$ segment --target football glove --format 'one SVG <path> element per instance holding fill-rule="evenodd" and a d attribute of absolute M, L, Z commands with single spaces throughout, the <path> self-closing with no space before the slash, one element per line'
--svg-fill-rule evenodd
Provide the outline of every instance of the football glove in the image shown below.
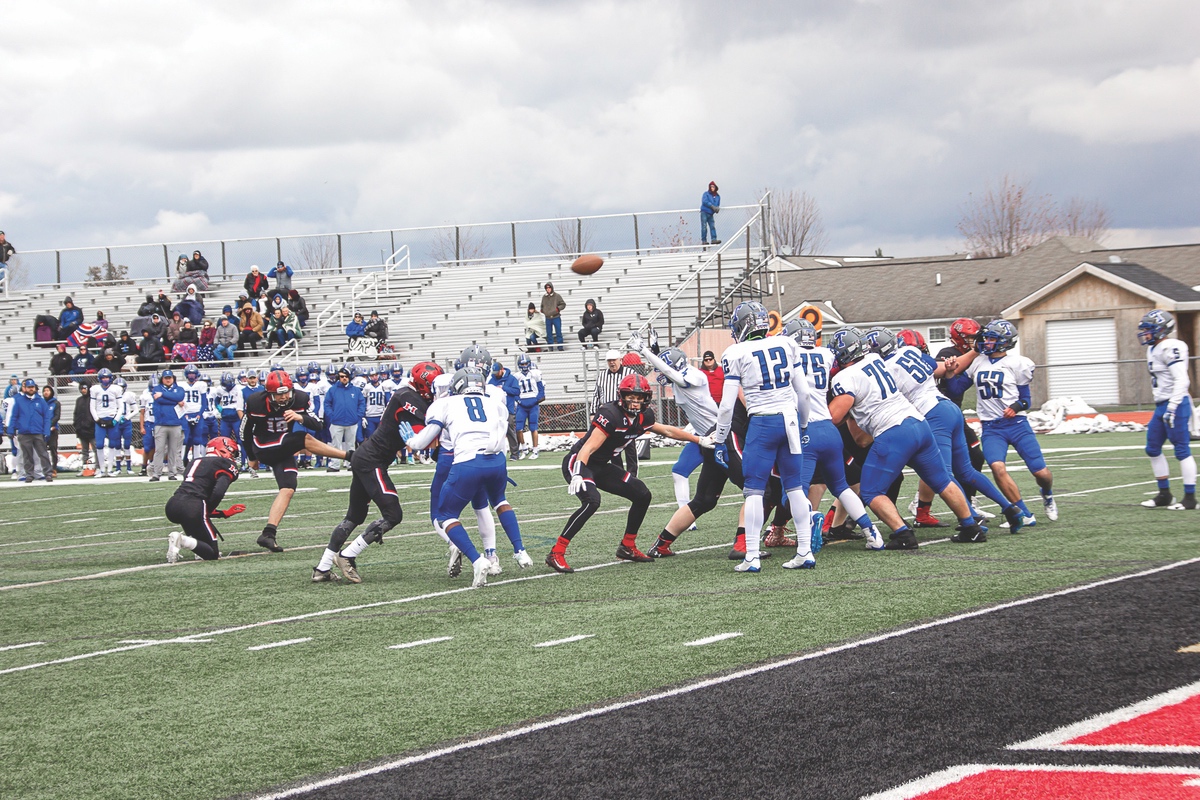
<path fill-rule="evenodd" d="M 715 449 L 716 444 L 711 436 L 700 436 L 698 442 L 699 446 L 705 449 Z"/>
<path fill-rule="evenodd" d="M 572 476 L 568 490 L 569 495 L 576 496 L 585 489 L 585 481 L 582 475 L 577 474 Z"/>
<path fill-rule="evenodd" d="M 659 355 L 659 341 L 657 332 L 651 327 L 648 332 L 648 340 L 650 351 L 656 355 Z"/>
<path fill-rule="evenodd" d="M 1174 427 L 1176 408 L 1168 406 L 1164 413 L 1162 420 L 1164 424 L 1168 429 Z"/>
<path fill-rule="evenodd" d="M 723 468 L 728 469 L 729 467 L 728 446 L 724 443 L 714 446 L 714 456 L 717 463 Z"/>
<path fill-rule="evenodd" d="M 640 334 L 640 333 L 635 332 L 630 338 L 626 345 L 627 349 L 633 352 L 639 353 L 643 351 L 645 343 Z"/>
<path fill-rule="evenodd" d="M 398 430 L 403 440 L 407 441 L 413 437 L 415 434 L 412 424 L 406 421 L 402 421 L 398 423 Z"/>
<path fill-rule="evenodd" d="M 215 518 L 227 518 L 232 517 L 245 511 L 247 507 L 243 504 L 235 504 L 226 509 L 214 509 L 209 516 Z"/>

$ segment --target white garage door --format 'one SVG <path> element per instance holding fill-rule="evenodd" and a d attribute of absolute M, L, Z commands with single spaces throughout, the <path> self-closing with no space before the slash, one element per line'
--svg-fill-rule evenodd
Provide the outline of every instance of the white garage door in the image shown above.
<path fill-rule="evenodd" d="M 1111 318 L 1046 321 L 1047 368 L 1050 398 L 1080 396 L 1091 405 L 1119 403 L 1119 390 L 1115 320 Z M 1075 366 L 1054 366 L 1058 364 Z"/>

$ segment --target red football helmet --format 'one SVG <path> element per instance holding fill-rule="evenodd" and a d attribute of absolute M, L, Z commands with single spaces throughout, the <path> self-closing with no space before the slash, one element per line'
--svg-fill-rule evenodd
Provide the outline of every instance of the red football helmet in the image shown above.
<path fill-rule="evenodd" d="M 955 348 L 961 353 L 966 353 L 972 350 L 981 327 L 974 319 L 966 318 L 958 318 L 950 326 L 950 339 Z"/>
<path fill-rule="evenodd" d="M 909 346 L 916 347 L 924 353 L 929 355 L 929 348 L 923 336 L 920 332 L 910 329 L 903 329 L 898 332 L 897 337 L 904 345 Z"/>
<path fill-rule="evenodd" d="M 618 390 L 622 405 L 626 411 L 633 412 L 641 411 L 649 401 L 651 397 L 651 388 L 646 378 L 638 374 L 632 374 L 627 376 L 620 382 Z M 631 407 L 631 402 L 636 402 L 636 407 Z"/>
<path fill-rule="evenodd" d="M 209 456 L 217 456 L 234 461 L 238 459 L 240 450 L 236 441 L 229 437 L 222 436 L 214 438 L 207 443 L 206 448 L 206 454 Z"/>
<path fill-rule="evenodd" d="M 410 370 L 410 381 L 415 390 L 427 400 L 433 397 L 433 380 L 443 373 L 443 369 L 436 363 L 425 361 L 415 364 Z"/>
<path fill-rule="evenodd" d="M 265 386 L 268 397 L 277 406 L 290 404 L 293 387 L 293 382 L 291 377 L 286 371 L 274 370 L 269 373 L 265 382 Z"/>

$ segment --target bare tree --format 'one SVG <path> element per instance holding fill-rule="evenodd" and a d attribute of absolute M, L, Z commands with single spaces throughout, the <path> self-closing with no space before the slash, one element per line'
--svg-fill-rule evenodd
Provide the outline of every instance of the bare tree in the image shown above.
<path fill-rule="evenodd" d="M 89 286 L 123 284 L 131 284 L 135 282 L 128 279 L 129 266 L 125 265 L 113 264 L 107 261 L 106 264 L 91 266 L 87 268 L 84 284 Z"/>
<path fill-rule="evenodd" d="M 1069 236 L 1086 238 L 1101 244 L 1107 238 L 1110 226 L 1110 216 L 1107 210 L 1094 200 L 1089 201 L 1076 197 L 1070 199 L 1062 212 L 1060 225 L 1064 233 Z"/>
<path fill-rule="evenodd" d="M 0 265 L 4 267 L 5 279 L 10 290 L 14 290 L 26 288 L 30 285 L 30 278 L 29 271 L 19 255 L 12 255 L 6 265 Z"/>
<path fill-rule="evenodd" d="M 592 234 L 587 224 L 578 219 L 564 219 L 554 219 L 547 235 L 546 241 L 551 252 L 561 255 L 579 254 L 589 250 L 592 242 Z"/>
<path fill-rule="evenodd" d="M 297 253 L 296 261 L 303 272 L 325 272 L 332 271 L 338 267 L 338 250 L 336 237 L 323 236 L 304 239 Z"/>
<path fill-rule="evenodd" d="M 435 261 L 465 263 L 487 259 L 492 255 L 490 249 L 479 232 L 469 227 L 443 227 L 434 230 L 431 243 L 431 254 Z"/>
<path fill-rule="evenodd" d="M 967 250 L 977 257 L 1009 256 L 1037 245 L 1054 236 L 1058 229 L 1058 220 L 1053 200 L 1047 195 L 1039 195 L 1032 192 L 1028 182 L 1019 182 L 1012 176 L 1005 173 L 997 187 L 990 186 L 980 195 L 971 194 L 958 227 L 959 232 L 965 237 Z"/>
<path fill-rule="evenodd" d="M 690 231 L 689 222 L 681 215 L 677 224 L 663 229 L 650 228 L 650 235 L 651 248 L 661 249 L 667 252 L 679 252 L 684 246 L 691 246 L 695 243 Z"/>
<path fill-rule="evenodd" d="M 815 199 L 804 191 L 788 190 L 771 190 L 770 206 L 771 230 L 774 246 L 793 255 L 810 255 L 822 252 L 827 247 L 827 237 L 820 211 Z M 760 191 L 760 197 L 769 190 Z"/>

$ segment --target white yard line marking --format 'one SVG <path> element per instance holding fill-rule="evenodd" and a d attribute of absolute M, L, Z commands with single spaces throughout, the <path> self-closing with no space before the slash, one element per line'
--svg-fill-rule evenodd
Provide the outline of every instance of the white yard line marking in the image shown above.
<path fill-rule="evenodd" d="M 4 651 L 15 650 L 44 645 L 46 642 L 31 642 L 14 645 L 4 646 L 0 646 L 0 651 Z"/>
<path fill-rule="evenodd" d="M 406 649 L 434 643 L 452 640 L 454 636 L 444 636 L 398 644 L 389 646 L 388 649 Z"/>
<path fill-rule="evenodd" d="M 1059 468 L 1065 471 L 1092 470 L 1116 470 L 1140 468 L 1136 465 L 1104 465 L 1100 466 L 1060 466 Z"/>
<path fill-rule="evenodd" d="M 551 647 L 583 640 L 593 638 L 596 634 L 580 634 L 561 639 L 548 641 L 531 645 L 536 648 L 544 648 Z"/>
<path fill-rule="evenodd" d="M 296 644 L 305 643 L 313 640 L 313 636 L 288 640 L 255 646 L 247 647 L 247 651 L 258 651 L 288 646 Z"/>
<path fill-rule="evenodd" d="M 212 639 L 188 639 L 185 641 L 177 639 L 164 640 L 148 639 L 129 639 L 127 640 L 120 640 L 118 644 L 148 644 L 171 643 L 205 643 L 212 642 Z"/>
<path fill-rule="evenodd" d="M 728 632 L 684 643 L 683 646 L 693 647 L 694 646 L 702 646 L 742 636 L 743 632 Z"/>
<path fill-rule="evenodd" d="M 67 520 L 63 520 L 60 524 L 74 524 L 86 522 L 94 521 L 98 519 L 97 517 L 91 517 L 87 518 L 82 518 Z"/>
<path fill-rule="evenodd" d="M 901 637 L 1002 611 L 1158 573 L 1200 562 L 1199 557 L 1147 570 L 984 608 L 829 647 L 818 651 L 702 680 L 669 690 L 580 712 L 565 714 L 558 717 L 412 756 L 401 758 L 376 766 L 310 782 L 278 792 L 260 795 L 257 800 L 281 800 L 310 792 L 453 754 L 625 709 L 691 693 L 762 673 L 896 639 Z"/>

